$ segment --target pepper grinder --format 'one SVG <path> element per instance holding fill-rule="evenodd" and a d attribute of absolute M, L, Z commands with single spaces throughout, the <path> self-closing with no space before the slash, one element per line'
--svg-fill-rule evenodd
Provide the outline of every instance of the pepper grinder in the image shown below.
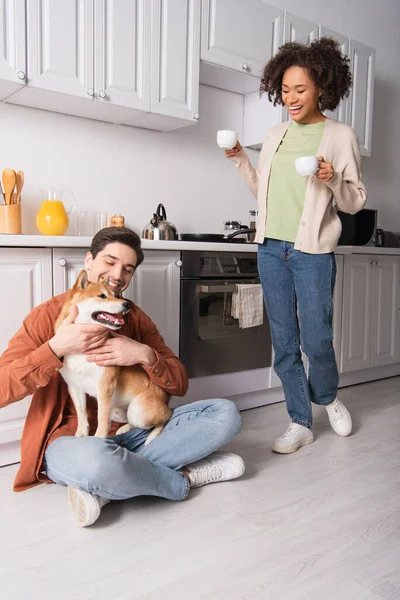
<path fill-rule="evenodd" d="M 110 226 L 117 227 L 124 227 L 125 225 L 125 221 L 124 216 L 123 216 L 119 214 L 117 215 L 115 215 L 110 218 Z"/>

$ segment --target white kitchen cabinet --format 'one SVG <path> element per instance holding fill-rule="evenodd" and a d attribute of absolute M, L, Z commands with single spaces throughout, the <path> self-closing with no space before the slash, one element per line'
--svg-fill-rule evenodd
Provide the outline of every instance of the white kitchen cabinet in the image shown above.
<path fill-rule="evenodd" d="M 340 366 L 343 373 L 400 362 L 399 335 L 399 280 L 400 258 L 395 256 L 355 255 L 350 257 L 346 256 L 344 266 L 343 310 L 342 331 L 341 358 Z"/>
<path fill-rule="evenodd" d="M 258 89 L 263 68 L 282 43 L 283 25 L 283 10 L 269 5 L 261 0 L 203 0 L 202 6 L 201 53 L 201 82 L 206 84 L 240 93 L 249 93 Z"/>
<path fill-rule="evenodd" d="M 281 36 L 283 11 L 258 0 L 202 0 L 202 28 L 201 59 L 212 64 L 251 74 L 256 77 L 260 77 L 265 64 L 277 50 L 282 38 Z"/>
<path fill-rule="evenodd" d="M 285 11 L 284 28 L 284 43 L 289 42 L 295 42 L 309 44 L 318 39 L 319 37 L 319 26 L 318 24 L 303 18 Z"/>
<path fill-rule="evenodd" d="M 28 0 L 27 25 L 28 53 L 28 85 L 7 98 L 6 102 L 109 122 L 167 131 L 196 122 L 198 118 L 200 32 L 200 0 L 117 0 L 79 0 L 63 3 L 56 0 Z"/>
<path fill-rule="evenodd" d="M 350 39 L 343 35 L 327 28 L 323 26 L 320 26 L 320 33 L 319 37 L 329 37 L 335 39 L 340 45 L 341 51 L 344 56 L 350 56 Z M 337 120 L 343 123 L 348 124 L 349 116 L 349 97 L 343 99 L 335 110 L 331 111 L 327 110 L 324 114 L 329 118 Z"/>
<path fill-rule="evenodd" d="M 195 122 L 199 119 L 199 73 L 200 51 L 200 0 L 188 0 L 184 2 L 177 0 L 152 0 L 152 60 L 151 103 L 150 112 Z"/>
<path fill-rule="evenodd" d="M 372 321 L 371 346 L 371 366 L 377 367 L 400 362 L 400 257 L 386 256 L 375 256 L 372 261 L 374 296 L 374 313 Z"/>
<path fill-rule="evenodd" d="M 3 0 L 0 4 L 0 101 L 9 96 L 26 84 L 26 27 L 25 4 L 25 0 Z"/>
<path fill-rule="evenodd" d="M 144 262 L 140 265 L 135 273 L 133 284 L 132 300 L 151 318 L 156 325 L 166 344 L 172 349 L 175 354 L 179 355 L 180 307 L 180 270 L 181 264 L 179 251 L 166 251 L 146 250 L 144 254 Z"/>
<path fill-rule="evenodd" d="M 95 0 L 94 32 L 95 64 L 94 81 L 95 101 L 107 104 L 145 111 L 150 111 L 150 36 L 151 8 L 149 0 Z"/>
<path fill-rule="evenodd" d="M 353 84 L 350 96 L 348 122 L 355 130 L 358 136 L 360 143 L 361 154 L 364 156 L 371 156 L 371 150 L 372 125 L 373 105 L 375 64 L 375 50 L 364 45 L 350 38 L 350 52 L 351 68 L 353 76 Z"/>
<path fill-rule="evenodd" d="M 6 292 L 0 296 L 0 310 L 3 317 L 0 338 L 0 355 L 7 347 L 9 341 L 21 326 L 23 320 L 34 307 L 49 299 L 52 295 L 51 272 L 51 249 L 25 248 L 0 248 L 0 276 L 6 288 Z M 0 410 L 0 466 L 19 461 L 19 441 L 21 437 L 25 418 L 30 404 L 30 396 L 23 400 L 12 404 Z"/>
<path fill-rule="evenodd" d="M 29 92 L 45 90 L 86 99 L 89 101 L 93 99 L 94 56 L 93 35 L 94 0 L 77 0 L 73 2 L 60 2 L 53 0 L 28 0 L 27 5 L 28 55 L 28 80 L 29 86 L 26 90 L 26 94 L 29 99 Z"/>

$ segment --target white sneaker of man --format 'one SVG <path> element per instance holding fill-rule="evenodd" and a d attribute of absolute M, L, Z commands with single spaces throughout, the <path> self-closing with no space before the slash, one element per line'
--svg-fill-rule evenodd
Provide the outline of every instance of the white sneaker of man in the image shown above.
<path fill-rule="evenodd" d="M 330 423 L 333 429 L 337 435 L 345 437 L 350 435 L 352 430 L 352 421 L 351 416 L 349 412 L 342 402 L 336 398 L 333 402 L 329 404 L 325 407 L 327 411 Z"/>
<path fill-rule="evenodd" d="M 80 525 L 84 527 L 92 525 L 99 517 L 101 512 L 101 508 L 106 504 L 110 502 L 110 500 L 73 487 L 68 486 L 68 497 L 70 505 Z"/>
<path fill-rule="evenodd" d="M 274 441 L 272 445 L 272 450 L 277 453 L 288 454 L 295 452 L 302 446 L 310 444 L 314 441 L 314 436 L 311 430 L 305 426 L 295 423 L 291 423 L 285 433 Z"/>
<path fill-rule="evenodd" d="M 245 464 L 242 458 L 236 454 L 224 452 L 215 452 L 205 458 L 198 461 L 187 466 L 184 470 L 187 474 L 191 488 L 195 488 L 203 486 L 210 483 L 220 482 L 234 479 L 242 476 L 245 471 Z"/>

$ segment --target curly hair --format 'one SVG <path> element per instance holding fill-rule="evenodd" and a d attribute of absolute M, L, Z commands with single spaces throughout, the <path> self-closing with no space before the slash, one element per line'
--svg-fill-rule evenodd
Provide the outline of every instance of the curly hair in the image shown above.
<path fill-rule="evenodd" d="M 274 106 L 278 104 L 284 105 L 282 98 L 282 82 L 285 71 L 290 67 L 295 66 L 307 69 L 310 77 L 321 90 L 319 101 L 319 107 L 321 111 L 328 110 L 334 110 L 339 104 L 341 99 L 348 96 L 352 83 L 352 78 L 349 65 L 350 61 L 348 57 L 341 54 L 339 43 L 332 38 L 324 37 L 308 45 L 294 42 L 289 42 L 280 47 L 278 52 L 269 61 L 264 67 L 260 87 L 260 95 L 267 92 L 269 100 L 273 102 Z"/>

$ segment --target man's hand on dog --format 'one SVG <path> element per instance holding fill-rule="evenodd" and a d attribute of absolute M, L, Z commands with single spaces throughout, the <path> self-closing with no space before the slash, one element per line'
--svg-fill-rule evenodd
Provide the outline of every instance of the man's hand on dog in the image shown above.
<path fill-rule="evenodd" d="M 144 366 L 153 366 L 157 360 L 155 353 L 150 347 L 125 336 L 111 332 L 111 336 L 100 346 L 94 350 L 89 350 L 85 352 L 88 362 L 93 362 L 100 366 L 131 366 L 137 364 L 141 364 Z"/>
<path fill-rule="evenodd" d="M 78 314 L 78 308 L 72 305 L 70 313 L 57 330 L 54 336 L 49 341 L 50 347 L 56 356 L 60 358 L 69 354 L 80 353 L 84 353 L 88 351 L 92 351 L 102 345 L 104 341 L 109 335 L 109 330 L 100 325 L 84 324 L 75 324 L 74 321 Z"/>

